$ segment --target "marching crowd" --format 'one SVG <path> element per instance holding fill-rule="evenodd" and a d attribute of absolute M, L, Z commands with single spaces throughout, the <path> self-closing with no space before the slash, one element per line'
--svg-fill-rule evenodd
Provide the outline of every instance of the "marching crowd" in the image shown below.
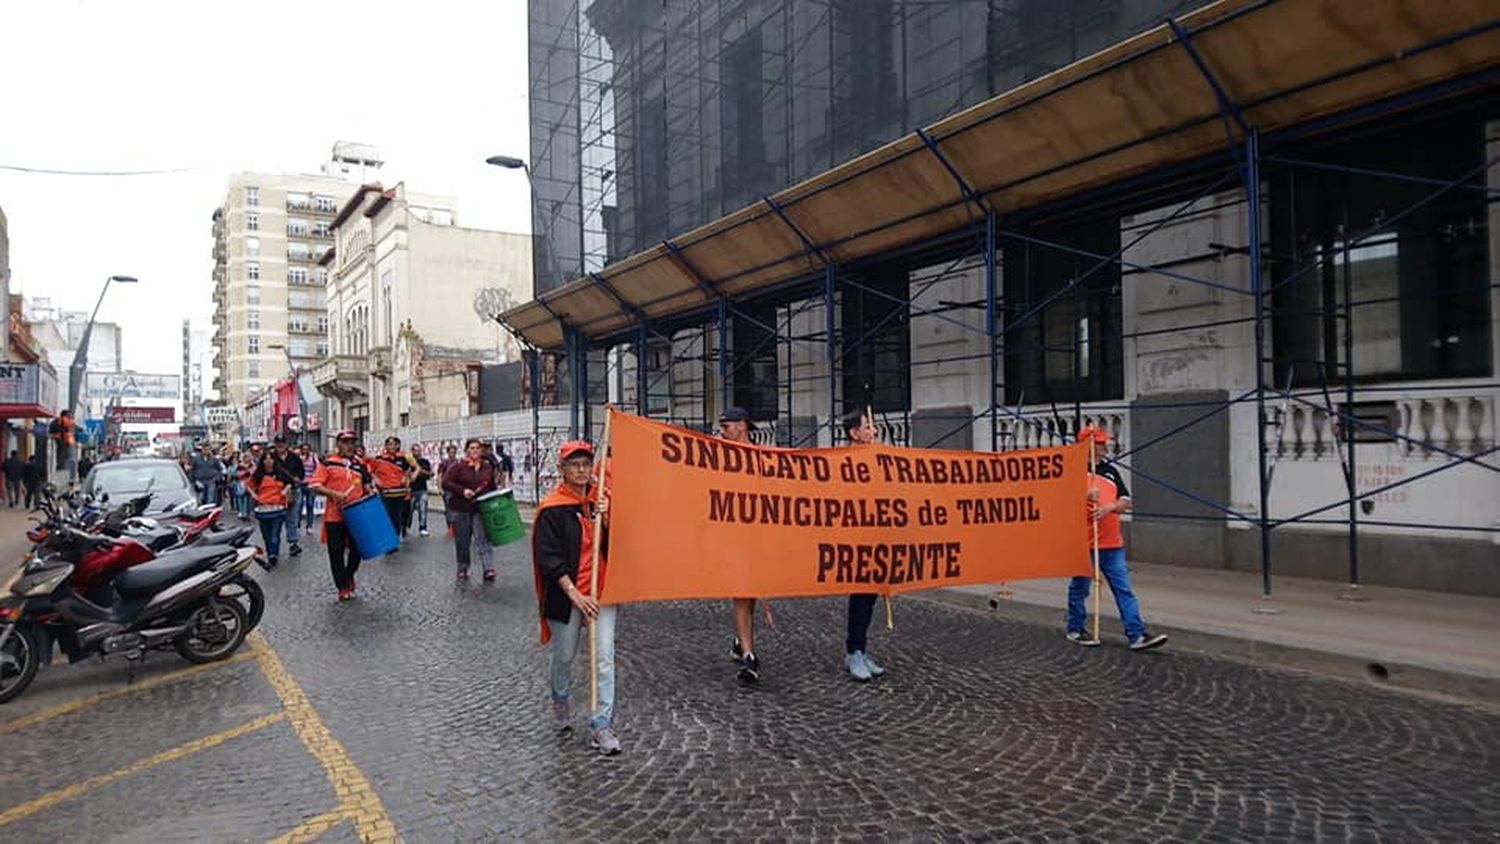
<path fill-rule="evenodd" d="M 485 584 L 497 580 L 492 550 L 479 504 L 486 495 L 509 488 L 515 470 L 509 456 L 477 438 L 466 441 L 462 451 L 450 444 L 435 470 L 427 459 L 403 450 L 399 438 L 387 437 L 379 454 L 368 455 L 353 431 L 336 433 L 334 452 L 318 458 L 305 443 L 293 449 L 279 435 L 266 450 L 255 444 L 242 453 L 204 447 L 183 464 L 204 502 L 230 501 L 242 518 L 259 520 L 270 570 L 277 566 L 283 530 L 292 556 L 301 554 L 301 536 L 312 533 L 316 497 L 324 497 L 323 528 L 334 584 L 341 602 L 354 598 L 361 556 L 344 518 L 344 508 L 373 495 L 379 497 L 400 539 L 405 540 L 414 519 L 421 536 L 428 536 L 428 500 L 432 483 L 437 485 L 454 545 L 457 583 L 467 584 L 472 560 L 478 560 Z M 533 569 L 542 643 L 548 646 L 548 675 L 555 725 L 561 732 L 572 729 L 570 673 L 584 629 L 592 627 L 598 702 L 589 720 L 591 745 L 606 756 L 621 752 L 621 742 L 613 729 L 616 609 L 598 600 L 608 573 L 609 496 L 597 483 L 594 445 L 576 439 L 562 444 L 558 456 L 561 483 L 538 503 L 532 530 Z M 1108 432 L 1086 425 L 1077 439 L 1091 443 L 1095 458 L 1087 495 L 1098 571 L 1113 593 L 1131 650 L 1160 647 L 1168 637 L 1147 632 L 1126 566 L 1120 516 L 1130 509 L 1130 495 L 1120 472 L 1107 460 Z M 867 636 L 878 595 L 854 594 L 848 597 L 844 666 L 851 678 L 864 683 L 887 672 L 870 654 Z M 764 666 L 756 652 L 754 596 L 731 599 L 731 655 L 739 682 L 759 683 Z M 1067 590 L 1066 639 L 1085 648 L 1101 644 L 1085 625 L 1092 577 L 1073 577 Z M 719 418 L 720 437 L 749 445 L 754 422 L 744 408 L 730 407 Z M 878 442 L 878 430 L 868 410 L 854 412 L 843 421 L 847 440 L 856 447 Z"/>

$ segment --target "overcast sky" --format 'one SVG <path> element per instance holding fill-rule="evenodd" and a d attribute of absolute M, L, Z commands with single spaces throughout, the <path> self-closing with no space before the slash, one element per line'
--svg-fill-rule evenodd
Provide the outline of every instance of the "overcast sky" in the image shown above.
<path fill-rule="evenodd" d="M 112 274 L 137 276 L 141 285 L 112 287 L 98 318 L 122 323 L 125 365 L 141 372 L 181 372 L 181 319 L 211 329 L 211 217 L 232 171 L 316 172 L 338 139 L 376 144 L 383 153 L 386 185 L 405 180 L 412 190 L 458 196 L 460 225 L 529 232 L 528 189 L 523 174 L 483 165 L 487 154 L 528 155 L 526 0 L 391 2 L 287 2 L 120 2 L 116 0 L 5 0 L 0 13 L 0 165 L 80 171 L 185 170 L 158 176 L 84 176 L 33 174 L 0 168 L 0 203 L 9 221 L 13 292 L 49 297 L 66 308 L 91 309 L 104 278 Z"/>

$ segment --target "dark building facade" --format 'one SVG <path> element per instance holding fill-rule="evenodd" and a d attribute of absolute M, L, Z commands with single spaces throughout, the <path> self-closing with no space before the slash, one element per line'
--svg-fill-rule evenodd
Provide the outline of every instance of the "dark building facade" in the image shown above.
<path fill-rule="evenodd" d="M 537 195 L 533 231 L 551 241 L 534 250 L 538 293 L 727 213 L 908 133 L 1198 6 L 1199 0 L 603 0 L 529 0 L 531 156 Z"/>

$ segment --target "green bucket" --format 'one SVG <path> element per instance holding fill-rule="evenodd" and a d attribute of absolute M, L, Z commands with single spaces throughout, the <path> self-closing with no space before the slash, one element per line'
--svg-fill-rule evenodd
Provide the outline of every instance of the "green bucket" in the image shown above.
<path fill-rule="evenodd" d="M 484 527 L 486 536 L 492 545 L 503 545 L 522 540 L 526 535 L 526 529 L 520 518 L 520 514 L 511 490 L 505 489 L 482 494 L 475 499 L 477 509 Z"/>

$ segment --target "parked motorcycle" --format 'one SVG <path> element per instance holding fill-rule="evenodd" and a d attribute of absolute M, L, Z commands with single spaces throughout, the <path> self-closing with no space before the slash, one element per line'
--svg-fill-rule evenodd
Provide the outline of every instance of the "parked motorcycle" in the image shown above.
<path fill-rule="evenodd" d="M 32 555 L 8 580 L 0 594 L 0 704 L 16 698 L 30 685 L 44 657 L 43 641 L 55 641 L 72 664 L 94 655 L 122 654 L 133 663 L 147 651 L 172 648 L 190 662 L 204 663 L 227 659 L 241 646 L 250 630 L 248 614 L 240 603 L 223 596 L 219 591 L 252 564 L 257 548 L 209 545 L 178 549 L 125 570 L 112 578 L 109 601 L 96 600 L 74 588 L 78 565 L 59 554 Z M 89 549 L 114 540 L 63 525 L 68 541 Z"/>

